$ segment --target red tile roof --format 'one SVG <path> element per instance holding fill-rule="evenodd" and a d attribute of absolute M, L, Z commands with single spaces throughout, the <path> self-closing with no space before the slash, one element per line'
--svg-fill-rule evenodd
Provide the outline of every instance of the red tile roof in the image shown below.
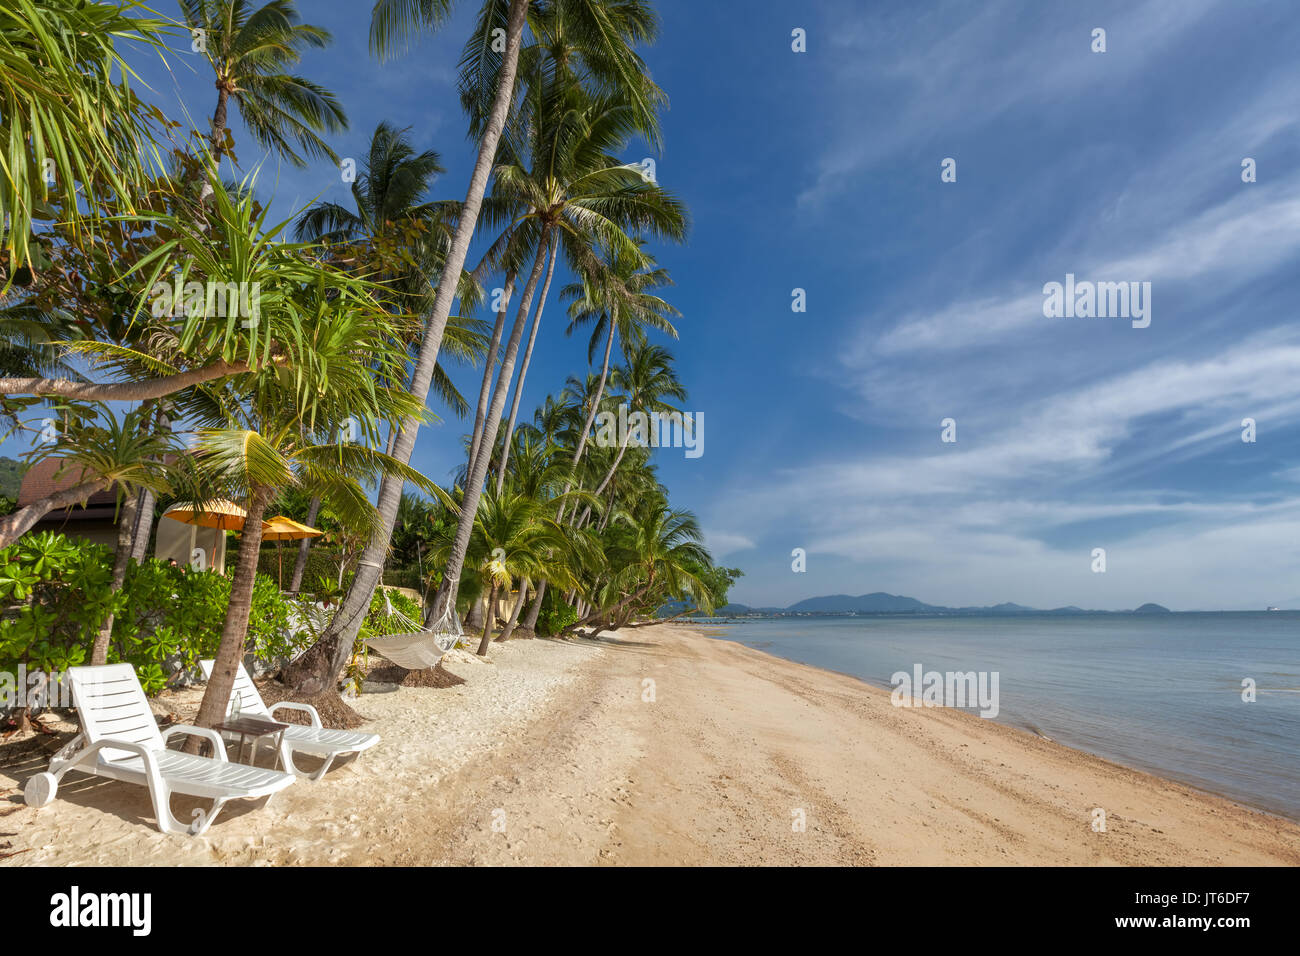
<path fill-rule="evenodd" d="M 82 469 L 61 459 L 49 458 L 32 465 L 23 476 L 17 500 L 18 507 L 23 507 L 57 492 L 74 486 L 82 482 Z M 116 485 L 90 496 L 87 505 L 115 504 L 117 496 Z M 55 476 L 61 467 L 65 468 L 61 475 Z"/>

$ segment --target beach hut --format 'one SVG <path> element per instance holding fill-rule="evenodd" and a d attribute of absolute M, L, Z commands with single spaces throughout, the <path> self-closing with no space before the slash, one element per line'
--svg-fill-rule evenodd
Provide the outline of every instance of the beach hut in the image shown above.
<path fill-rule="evenodd" d="M 189 565 L 198 552 L 203 555 L 204 568 L 223 572 L 226 553 L 226 530 L 242 530 L 246 513 L 240 505 L 226 499 L 218 499 L 199 505 L 188 503 L 178 503 L 168 508 L 162 517 L 172 519 L 172 523 L 159 521 L 154 556 L 163 561 L 174 560 L 179 564 Z"/>

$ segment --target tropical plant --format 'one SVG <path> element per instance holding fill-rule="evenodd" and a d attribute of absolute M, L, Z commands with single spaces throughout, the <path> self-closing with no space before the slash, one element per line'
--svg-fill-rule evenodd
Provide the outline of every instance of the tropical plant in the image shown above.
<path fill-rule="evenodd" d="M 34 263 L 31 235 L 34 221 L 54 218 L 50 204 L 55 198 L 68 211 L 77 210 L 80 192 L 128 197 L 150 176 L 150 160 L 157 160 L 150 133 L 150 119 L 161 115 L 141 102 L 132 90 L 129 82 L 136 77 L 118 44 L 128 40 L 160 49 L 168 28 L 159 18 L 131 16 L 141 5 L 134 2 L 87 3 L 82 0 L 10 0 L 0 7 L 0 161 L 0 220 L 6 220 L 3 238 L 3 289 L 29 280 Z M 70 213 L 75 233 L 95 225 Z"/>
<path fill-rule="evenodd" d="M 515 91 L 515 80 L 529 0 L 494 0 L 486 3 L 463 60 L 462 84 L 477 90 L 492 89 L 466 198 L 460 206 L 452 239 L 448 246 L 409 384 L 409 391 L 421 405 L 426 401 L 443 337 L 477 222 L 497 149 Z M 284 675 L 298 693 L 318 693 L 331 690 L 349 655 L 384 564 L 404 484 L 399 479 L 381 483 L 377 507 L 378 518 L 346 599 L 323 639 Z M 423 28 L 438 25 L 446 16 L 450 5 L 446 0 L 377 0 L 372 12 L 371 49 L 384 58 Z M 398 463 L 409 464 L 420 423 L 418 414 L 404 419 L 389 452 Z"/>
<path fill-rule="evenodd" d="M 180 0 L 182 15 L 200 53 L 206 57 L 214 72 L 217 97 L 207 141 L 216 160 L 232 152 L 235 145 L 228 126 L 229 103 L 233 98 L 245 125 L 257 143 L 302 168 L 308 157 L 338 159 L 319 133 L 340 131 L 347 127 L 346 114 L 334 94 L 315 82 L 286 71 L 300 62 L 303 50 L 326 47 L 333 40 L 328 30 L 301 22 L 294 0 L 271 0 L 257 9 L 247 0 Z"/>

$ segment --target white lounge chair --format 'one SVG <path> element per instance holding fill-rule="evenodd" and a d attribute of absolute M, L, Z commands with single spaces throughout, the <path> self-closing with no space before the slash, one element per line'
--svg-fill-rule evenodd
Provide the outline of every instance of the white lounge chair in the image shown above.
<path fill-rule="evenodd" d="M 31 777 L 23 789 L 27 805 L 38 808 L 48 805 L 56 795 L 60 779 L 71 770 L 148 786 L 159 829 L 166 833 L 189 833 L 196 836 L 206 831 L 228 800 L 266 798 L 295 782 L 291 774 L 229 762 L 220 736 L 211 729 L 176 724 L 161 732 L 131 664 L 68 668 L 66 672 L 83 731 L 53 757 L 48 771 Z M 195 810 L 192 823 L 186 824 L 174 817 L 169 806 L 172 792 L 213 799 L 211 811 Z M 167 749 L 167 740 L 178 734 L 200 736 L 212 742 L 215 757 L 204 757 Z"/>
<path fill-rule="evenodd" d="M 317 710 L 309 704 L 284 701 L 267 708 L 242 663 L 237 672 L 231 699 L 239 698 L 241 716 L 250 716 L 272 721 L 277 710 L 294 710 L 308 713 L 312 725 L 290 724 L 281 737 L 279 759 L 284 769 L 314 781 L 319 780 L 329 768 L 336 757 L 367 750 L 379 742 L 379 735 L 323 728 Z M 324 762 L 318 769 L 310 773 L 298 769 L 292 759 L 295 751 L 323 758 Z M 205 679 L 210 679 L 214 663 L 213 659 L 199 661 Z"/>

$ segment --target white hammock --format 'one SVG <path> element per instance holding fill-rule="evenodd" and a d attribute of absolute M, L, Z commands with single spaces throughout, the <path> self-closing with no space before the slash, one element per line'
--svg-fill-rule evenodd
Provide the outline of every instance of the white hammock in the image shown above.
<path fill-rule="evenodd" d="M 449 602 L 448 608 L 438 622 L 429 630 L 380 636 L 366 639 L 366 644 L 374 651 L 399 666 L 409 670 L 421 670 L 435 666 L 444 654 L 464 636 L 453 604 Z M 393 609 L 386 592 L 383 593 L 389 616 L 400 616 Z"/>

